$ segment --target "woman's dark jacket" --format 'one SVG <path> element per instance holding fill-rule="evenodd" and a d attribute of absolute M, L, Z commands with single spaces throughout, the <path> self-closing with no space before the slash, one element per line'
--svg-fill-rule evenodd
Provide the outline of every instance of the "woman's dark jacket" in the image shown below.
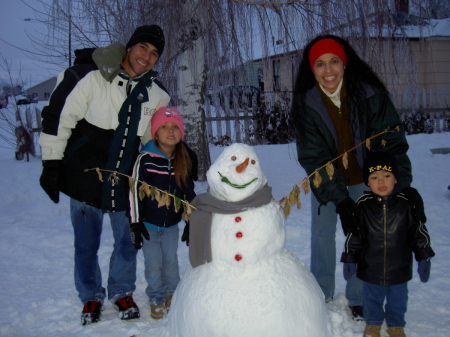
<path fill-rule="evenodd" d="M 399 127 L 399 131 L 390 132 L 374 139 L 371 143 L 371 151 L 386 151 L 396 156 L 399 164 L 399 174 L 398 185 L 402 188 L 410 186 L 412 180 L 411 171 L 411 163 L 406 153 L 409 147 L 405 136 L 403 124 L 387 93 L 366 85 L 365 87 L 366 97 L 363 105 L 365 111 L 357 112 L 355 107 L 351 107 L 351 121 L 354 145 L 357 145 L 369 138 L 389 128 Z M 301 117 L 301 125 L 295 125 L 298 159 L 301 165 L 309 175 L 317 169 L 340 155 L 338 151 L 338 141 L 335 128 L 327 110 L 324 105 L 318 88 L 315 86 L 306 93 L 304 105 L 299 94 L 293 99 L 293 114 Z M 335 168 L 335 173 L 331 181 L 324 169 L 320 171 L 322 182 L 319 188 L 312 188 L 313 193 L 321 204 L 326 204 L 330 202 L 337 204 L 349 195 L 342 175 Z M 364 145 L 356 148 L 355 152 L 358 163 L 361 168 L 366 155 L 366 149 Z"/>
<path fill-rule="evenodd" d="M 196 195 L 194 191 L 194 183 L 190 176 L 186 177 L 186 185 L 181 188 L 177 185 L 173 169 L 172 162 L 173 158 L 169 158 L 163 153 L 159 149 L 152 140 L 145 145 L 137 159 L 133 169 L 133 178 L 135 178 L 133 189 L 136 193 L 130 193 L 130 214 L 132 223 L 141 222 L 146 222 L 159 227 L 170 227 L 180 222 L 183 212 L 183 205 L 179 210 L 175 210 L 173 199 L 171 197 L 171 202 L 169 207 L 158 207 L 158 200 L 145 196 L 141 201 L 139 190 L 142 184 L 138 181 L 143 181 L 150 185 L 174 195 L 181 199 L 191 202 Z"/>
<path fill-rule="evenodd" d="M 397 193 L 384 197 L 372 193 L 364 195 L 358 199 L 357 204 L 360 210 L 360 219 L 361 227 L 357 234 L 348 233 L 344 250 L 340 262 L 357 263 L 357 277 L 366 282 L 379 285 L 394 285 L 407 282 L 412 278 L 413 252 L 417 261 L 432 258 L 435 254 L 430 245 L 430 237 L 424 224 L 414 219 L 408 200 L 402 193 Z"/>

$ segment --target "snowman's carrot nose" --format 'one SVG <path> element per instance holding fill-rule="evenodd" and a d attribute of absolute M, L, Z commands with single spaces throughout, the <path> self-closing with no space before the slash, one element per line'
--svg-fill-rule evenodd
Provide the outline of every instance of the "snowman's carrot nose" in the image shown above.
<path fill-rule="evenodd" d="M 247 167 L 249 162 L 249 158 L 246 159 L 246 160 L 236 167 L 236 171 L 239 173 L 243 172 L 246 168 Z"/>

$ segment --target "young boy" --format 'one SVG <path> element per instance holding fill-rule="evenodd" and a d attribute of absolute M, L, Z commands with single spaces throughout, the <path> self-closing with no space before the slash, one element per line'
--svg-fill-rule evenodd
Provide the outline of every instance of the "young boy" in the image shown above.
<path fill-rule="evenodd" d="M 406 197 L 396 189 L 398 173 L 398 165 L 395 157 L 385 152 L 370 153 L 363 165 L 363 175 L 364 181 L 370 188 L 371 192 L 360 197 L 357 202 L 360 212 L 359 216 L 360 227 L 356 232 L 347 234 L 344 252 L 342 253 L 341 262 L 344 262 L 344 276 L 346 280 L 356 272 L 357 277 L 364 282 L 364 300 L 363 307 L 366 326 L 363 337 L 380 337 L 381 325 L 385 319 L 388 327 L 387 331 L 390 337 L 399 337 L 406 336 L 403 329 L 406 323 L 404 319 L 407 308 L 407 281 L 412 280 L 413 252 L 418 263 L 418 272 L 422 282 L 427 282 L 430 274 L 430 260 L 435 254 L 430 245 L 430 237 L 424 224 L 413 218 L 411 207 Z M 385 311 L 382 304 L 386 298 Z"/>

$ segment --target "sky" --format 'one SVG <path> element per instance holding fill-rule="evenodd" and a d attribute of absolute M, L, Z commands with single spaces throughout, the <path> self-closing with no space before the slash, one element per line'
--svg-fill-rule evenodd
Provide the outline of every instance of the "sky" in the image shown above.
<path fill-rule="evenodd" d="M 141 319 L 125 322 L 120 320 L 111 303 L 106 300 L 101 322 L 83 327 L 80 323 L 81 303 L 75 290 L 73 278 L 73 230 L 70 222 L 69 199 L 62 195 L 59 204 L 53 204 L 38 184 L 42 168 L 41 159 L 32 157 L 29 162 L 14 160 L 14 149 L 0 147 L 0 175 L 5 178 L 0 185 L 0 281 L 0 336 L 16 337 L 105 337 L 176 337 L 167 335 L 171 315 L 160 321 L 155 321 L 150 318 L 148 299 L 145 293 L 146 284 L 144 276 L 142 252 L 138 252 L 138 263 L 136 289 L 133 296 L 141 311 Z M 413 268 L 413 279 L 408 282 L 409 298 L 405 332 L 408 337 L 446 337 L 450 336 L 450 210 L 450 177 L 448 171 L 450 164 L 450 154 L 433 154 L 429 149 L 450 147 L 450 132 L 412 135 L 406 136 L 410 146 L 408 154 L 411 159 L 414 179 L 412 185 L 419 190 L 424 200 L 428 220 L 427 225 L 431 238 L 431 244 L 437 255 L 431 259 L 431 275 L 428 283 L 421 283 L 418 276 L 416 261 Z M 295 143 L 281 145 L 268 145 L 254 146 L 263 170 L 273 191 L 274 200 L 279 200 L 289 194 L 293 186 L 301 182 L 306 175 L 296 159 Z M 286 233 L 285 247 L 309 268 L 310 250 L 311 193 L 305 196 L 301 191 L 302 209 L 293 208 L 285 221 Z M 341 262 L 337 262 L 336 275 L 336 297 L 327 306 L 333 324 L 333 337 L 361 337 L 365 324 L 352 321 L 348 310 Z M 99 259 L 105 285 L 113 242 L 110 224 L 106 216 L 102 237 Z M 188 275 L 190 269 L 187 246 L 179 240 L 178 253 L 181 277 Z M 344 237 L 338 223 L 337 240 L 337 260 L 344 245 Z M 222 152 L 224 147 L 210 147 L 212 163 Z M 207 183 L 196 182 L 196 193 L 203 193 L 208 188 Z M 224 335 L 233 328 L 232 323 L 224 326 Z M 46 102 L 39 102 L 37 107 L 41 108 Z M 181 234 L 185 223 L 179 225 Z M 303 302 L 299 301 L 298 306 L 306 306 Z M 182 292 L 174 295 L 182 298 Z M 221 319 L 221 310 L 216 316 Z M 252 337 L 251 333 L 241 337 Z M 232 298 L 227 298 L 228 305 Z"/>
<path fill-rule="evenodd" d="M 36 34 L 39 30 L 46 32 L 44 24 L 34 21 L 24 21 L 25 18 L 35 18 L 34 11 L 26 3 L 37 9 L 43 8 L 40 0 L 17 0 L 13 1 L 7 0 L 0 0 L 0 5 L 2 16 L 0 23 L 0 79 L 9 83 L 9 74 L 5 72 L 3 58 L 11 65 L 11 73 L 13 80 L 22 79 L 18 82 L 26 82 L 25 88 L 38 84 L 58 74 L 58 68 L 50 72 L 44 64 L 41 64 L 20 50 L 23 49 L 30 50 L 30 43 L 26 32 L 36 36 Z M 43 0 L 43 2 L 49 2 L 52 0 Z"/>

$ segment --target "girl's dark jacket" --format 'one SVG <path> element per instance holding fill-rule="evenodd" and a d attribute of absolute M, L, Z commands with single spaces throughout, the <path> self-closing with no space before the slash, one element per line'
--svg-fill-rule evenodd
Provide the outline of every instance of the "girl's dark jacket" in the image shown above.
<path fill-rule="evenodd" d="M 172 199 L 169 207 L 158 207 L 158 200 L 145 196 L 141 201 L 139 190 L 142 184 L 138 181 L 143 181 L 150 185 L 174 195 L 181 199 L 191 202 L 196 195 L 194 191 L 194 183 L 189 175 L 186 179 L 187 186 L 179 187 L 176 182 L 172 164 L 173 157 L 170 158 L 159 150 L 152 140 L 145 145 L 142 150 L 137 159 L 133 169 L 133 178 L 135 178 L 133 189 L 136 193 L 130 193 L 130 214 L 132 223 L 141 222 L 146 222 L 159 227 L 170 227 L 180 222 L 183 211 L 183 205 L 179 210 L 175 210 L 173 199 Z"/>
<path fill-rule="evenodd" d="M 435 254 L 430 245 L 430 238 L 426 226 L 412 216 L 410 203 L 402 193 L 396 193 L 383 197 L 371 193 L 362 195 L 358 200 L 357 204 L 360 210 L 360 220 L 361 226 L 357 235 L 348 233 L 341 259 L 341 262 L 357 263 L 357 277 L 366 282 L 379 285 L 394 285 L 407 282 L 412 278 L 413 252 L 417 261 L 432 258 Z"/>
<path fill-rule="evenodd" d="M 401 188 L 409 187 L 412 180 L 411 171 L 411 163 L 406 153 L 409 147 L 404 132 L 404 126 L 388 94 L 365 84 L 366 97 L 363 105 L 365 111 L 356 111 L 355 107 L 351 107 L 351 121 L 354 145 L 357 145 L 369 138 L 389 128 L 399 127 L 398 131 L 386 133 L 371 142 L 371 151 L 386 151 L 396 156 L 399 167 L 399 175 L 398 184 Z M 295 125 L 297 130 L 296 135 L 298 158 L 301 165 L 309 175 L 328 162 L 339 156 L 337 133 L 328 112 L 323 104 L 319 89 L 315 86 L 306 93 L 304 105 L 299 95 L 294 98 L 292 114 L 301 115 L 301 125 Z M 342 175 L 335 168 L 335 173 L 331 181 L 325 170 L 320 170 L 322 182 L 319 188 L 312 188 L 313 193 L 321 204 L 326 204 L 330 202 L 337 204 L 349 195 Z M 360 146 L 354 149 L 358 163 L 361 168 L 366 155 L 364 146 Z"/>

